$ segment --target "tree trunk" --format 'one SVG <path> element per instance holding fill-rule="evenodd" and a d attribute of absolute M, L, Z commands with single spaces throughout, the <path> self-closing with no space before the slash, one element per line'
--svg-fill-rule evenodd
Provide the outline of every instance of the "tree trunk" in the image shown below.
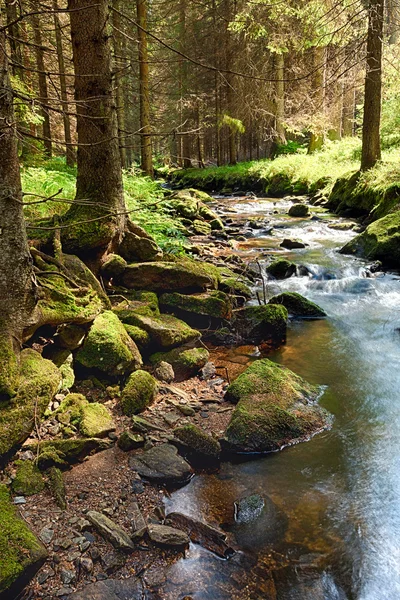
<path fill-rule="evenodd" d="M 285 115 L 284 81 L 284 54 L 275 54 L 275 75 L 276 79 L 275 98 L 275 126 L 277 138 L 277 142 L 285 145 L 286 141 L 285 129 L 283 123 Z"/>
<path fill-rule="evenodd" d="M 18 387 L 19 359 L 23 329 L 35 302 L 33 291 L 32 263 L 29 251 L 24 222 L 19 164 L 17 150 L 17 142 L 12 92 L 10 84 L 8 63 L 5 51 L 6 45 L 6 38 L 4 30 L 0 30 L 0 157 L 0 222 L 1 226 L 0 233 L 0 398 L 11 397 L 16 393 Z"/>
<path fill-rule="evenodd" d="M 320 112 L 323 122 L 325 117 L 325 87 L 326 65 L 326 48 L 317 46 L 313 50 L 313 62 L 314 74 L 313 78 L 314 104 L 314 111 L 316 114 Z M 309 155 L 322 147 L 324 139 L 324 133 L 322 127 L 320 131 L 316 130 L 311 132 L 311 135 L 308 150 Z"/>
<path fill-rule="evenodd" d="M 125 66 L 125 60 L 121 58 L 124 56 L 124 52 L 121 29 L 122 24 L 120 15 L 115 10 L 113 13 L 113 28 L 114 51 L 116 67 L 115 80 L 117 113 L 118 129 L 119 147 L 121 163 L 122 168 L 126 168 L 127 164 L 126 151 L 126 146 L 131 143 L 131 139 L 126 136 L 124 97 L 123 88 L 123 75 L 121 71 L 123 66 Z M 119 0 L 115 0 L 115 7 L 118 11 L 120 8 L 120 4 Z"/>
<path fill-rule="evenodd" d="M 20 23 L 16 22 L 18 18 L 17 5 L 19 4 L 13 0 L 5 0 L 5 4 L 9 37 L 8 37 L 11 53 L 11 66 L 12 74 L 18 76 L 23 81 L 24 77 L 23 62 L 21 45 Z"/>
<path fill-rule="evenodd" d="M 138 41 L 139 59 L 139 83 L 140 105 L 140 122 L 141 144 L 141 168 L 148 176 L 153 176 L 152 149 L 152 144 L 150 118 L 149 70 L 147 40 L 146 28 L 147 30 L 147 9 L 146 0 L 137 0 Z"/>
<path fill-rule="evenodd" d="M 100 0 L 96 3 L 86 0 L 69 0 L 68 5 L 70 11 L 74 70 L 75 74 L 75 97 L 77 109 L 77 129 L 78 141 L 77 164 L 77 184 L 75 201 L 66 216 L 69 227 L 62 228 L 62 239 L 64 247 L 67 251 L 81 254 L 90 251 L 96 252 L 114 248 L 121 240 L 127 219 L 124 200 L 121 168 L 118 143 L 117 118 L 112 76 L 109 26 L 109 10 L 107 0 Z"/>
<path fill-rule="evenodd" d="M 75 156 L 72 144 L 70 118 L 68 112 L 69 111 L 68 102 L 66 76 L 64 55 L 62 41 L 61 25 L 58 14 L 58 5 L 57 0 L 53 0 L 55 33 L 58 64 L 59 71 L 60 89 L 63 111 L 64 136 L 66 145 L 66 162 L 68 166 L 73 166 L 75 162 Z"/>
<path fill-rule="evenodd" d="M 40 101 L 44 105 L 49 105 L 46 71 L 44 61 L 44 52 L 42 40 L 40 17 L 36 14 L 32 16 L 32 24 L 34 35 L 36 61 L 38 73 L 39 93 Z M 45 152 L 48 157 L 52 157 L 52 148 L 51 131 L 49 109 L 42 105 L 40 113 L 43 119 L 42 130 L 43 130 L 44 146 Z M 33 4 L 33 10 L 37 10 L 37 5 Z"/>
<path fill-rule="evenodd" d="M 364 109 L 364 113 L 362 135 L 362 147 L 361 170 L 367 170 L 373 167 L 381 157 L 380 134 L 381 100 L 382 76 L 383 22 L 384 12 L 384 0 L 370 0 L 369 4 L 368 21 L 367 55 L 366 66 Z"/>

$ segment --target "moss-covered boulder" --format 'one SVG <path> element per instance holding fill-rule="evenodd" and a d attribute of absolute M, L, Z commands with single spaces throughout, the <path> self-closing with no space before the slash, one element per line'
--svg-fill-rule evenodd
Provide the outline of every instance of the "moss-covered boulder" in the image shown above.
<path fill-rule="evenodd" d="M 142 352 L 146 351 L 149 346 L 151 341 L 149 333 L 141 328 L 134 325 L 124 324 L 124 327 L 128 334 L 131 339 L 133 340 L 140 350 Z"/>
<path fill-rule="evenodd" d="M 113 307 L 113 311 L 124 324 L 134 324 L 136 323 L 135 319 L 130 318 L 132 314 L 138 314 L 146 316 L 159 316 L 160 314 L 158 299 L 157 295 L 153 292 L 143 291 L 139 291 L 135 292 L 130 292 L 130 298 L 123 301 Z"/>
<path fill-rule="evenodd" d="M 300 294 L 293 292 L 283 292 L 283 293 L 275 296 L 270 299 L 269 304 L 280 305 L 284 306 L 287 310 L 289 314 L 295 317 L 300 317 L 312 319 L 317 319 L 327 317 L 326 312 L 320 307 Z"/>
<path fill-rule="evenodd" d="M 83 345 L 77 352 L 76 359 L 84 367 L 97 369 L 111 376 L 117 377 L 134 370 L 138 368 L 142 365 L 142 361 L 140 353 L 136 345 L 127 333 L 121 322 L 115 314 L 111 311 L 106 311 L 95 319 L 90 329 L 87 337 Z"/>
<path fill-rule="evenodd" d="M 123 273 L 127 265 L 127 261 L 121 256 L 116 254 L 109 254 L 104 261 L 101 266 L 100 272 L 103 277 L 108 280 L 117 280 Z"/>
<path fill-rule="evenodd" d="M 239 452 L 265 452 L 277 450 L 289 444 L 305 440 L 314 434 L 329 426 L 330 421 L 327 412 L 315 403 L 319 392 L 318 387 L 311 385 L 295 373 L 267 359 L 256 361 L 227 388 L 226 399 L 237 404 L 225 434 L 225 442 L 230 449 Z"/>
<path fill-rule="evenodd" d="M 177 346 L 200 339 L 200 334 L 197 330 L 193 329 L 184 322 L 171 315 L 167 315 L 163 314 L 157 317 L 148 317 L 143 315 L 132 313 L 131 318 L 131 322 L 148 333 L 150 337 L 151 346 L 156 349 L 168 350 Z"/>
<path fill-rule="evenodd" d="M 19 515 L 12 503 L 6 486 L 0 484 L 0 598 L 16 598 L 19 593 L 36 573 L 47 558 L 47 551 Z"/>
<path fill-rule="evenodd" d="M 32 349 L 24 349 L 21 354 L 19 387 L 16 395 L 8 402 L 0 403 L 0 457 L 26 440 L 35 426 L 35 416 L 39 421 L 47 408 L 49 403 L 58 390 L 61 380 L 61 373 L 51 360 L 43 359 L 41 355 Z"/>
<path fill-rule="evenodd" d="M 211 231 L 211 225 L 207 222 L 203 220 L 195 219 L 192 224 L 193 230 L 197 235 L 210 235 Z"/>
<path fill-rule="evenodd" d="M 72 393 L 67 395 L 53 415 L 60 423 L 66 426 L 72 425 L 79 430 L 83 436 L 93 438 L 100 438 L 105 436 L 110 432 L 115 430 L 115 425 L 111 414 L 107 407 L 99 403 L 89 403 L 85 397 L 81 394 Z"/>
<path fill-rule="evenodd" d="M 36 494 L 42 491 L 45 486 L 42 475 L 34 462 L 29 460 L 19 460 L 15 462 L 16 470 L 16 474 L 12 484 L 12 489 L 15 494 L 19 495 L 28 496 Z"/>
<path fill-rule="evenodd" d="M 214 460 L 219 460 L 221 451 L 220 443 L 211 436 L 195 425 L 189 424 L 175 428 L 173 431 L 174 436 L 182 446 L 191 453 L 193 453 L 196 457 Z"/>
<path fill-rule="evenodd" d="M 57 467 L 53 466 L 48 469 L 47 473 L 48 482 L 48 486 L 52 495 L 53 496 L 58 507 L 64 510 L 67 508 L 66 491 L 65 485 L 62 472 Z"/>
<path fill-rule="evenodd" d="M 60 390 L 69 390 L 74 384 L 75 380 L 75 376 L 73 366 L 73 355 L 71 351 L 66 349 L 61 350 L 57 350 L 51 354 L 51 359 L 58 368 L 61 374 L 62 380 L 60 386 Z"/>
<path fill-rule="evenodd" d="M 164 362 L 171 364 L 177 381 L 182 381 L 194 376 L 202 369 L 209 360 L 209 353 L 207 349 L 203 348 L 194 348 L 180 347 L 167 352 L 159 352 L 150 356 L 150 362 L 154 365 Z"/>
<path fill-rule="evenodd" d="M 235 330 L 244 342 L 256 344 L 266 342 L 276 347 L 286 341 L 286 336 L 288 313 L 284 306 L 275 304 L 268 304 L 259 306 L 247 306 L 234 312 L 234 323 L 233 324 Z"/>
<path fill-rule="evenodd" d="M 141 434 L 135 433 L 128 431 L 124 431 L 119 437 L 117 443 L 118 446 L 122 451 L 127 452 L 137 448 L 142 447 L 145 443 L 145 437 Z"/>
<path fill-rule="evenodd" d="M 230 320 L 232 316 L 232 303 L 228 295 L 221 291 L 212 291 L 207 293 L 187 295 L 178 293 L 167 293 L 160 296 L 160 303 L 163 309 L 168 312 L 172 312 L 185 320 L 189 319 L 196 322 L 196 316 L 204 316 L 219 320 L 223 319 Z"/>
<path fill-rule="evenodd" d="M 154 240 L 149 237 L 142 237 L 134 233 L 127 231 L 124 235 L 123 239 L 119 247 L 119 254 L 129 262 L 138 261 L 151 261 L 161 259 L 163 254 L 162 251 Z"/>
<path fill-rule="evenodd" d="M 213 202 L 214 198 L 205 192 L 197 189 L 191 188 L 188 188 L 180 190 L 175 194 L 179 198 L 191 198 L 204 203 Z"/>
<path fill-rule="evenodd" d="M 154 399 L 158 390 L 156 379 L 146 371 L 138 370 L 130 375 L 122 392 L 121 401 L 123 413 L 129 416 L 143 411 Z"/>
<path fill-rule="evenodd" d="M 28 447 L 35 453 L 37 453 L 37 464 L 40 470 L 45 470 L 53 466 L 63 469 L 67 468 L 71 465 L 82 460 L 87 456 L 109 448 L 113 445 L 111 440 L 96 438 L 78 438 L 74 439 L 60 439 L 46 440 L 32 444 Z"/>
<path fill-rule="evenodd" d="M 59 326 L 57 330 L 57 335 L 56 337 L 58 345 L 65 349 L 72 350 L 79 348 L 83 343 L 84 339 L 86 335 L 86 329 L 81 326 L 73 324 L 65 324 Z"/>
<path fill-rule="evenodd" d="M 289 216 L 299 218 L 303 218 L 309 216 L 309 208 L 306 204 L 300 203 L 298 203 L 291 206 L 288 212 Z"/>
<path fill-rule="evenodd" d="M 296 273 L 296 267 L 295 263 L 293 263 L 285 259 L 278 259 L 266 267 L 267 274 L 273 277 L 278 280 L 282 280 L 290 277 Z"/>
<path fill-rule="evenodd" d="M 216 289 L 218 284 L 218 270 L 212 266 L 194 261 L 186 260 L 170 262 L 162 261 L 128 265 L 123 275 L 122 280 L 123 284 L 128 288 L 150 290 L 155 292 L 172 291 L 200 291 L 208 288 L 212 288 Z"/>
<path fill-rule="evenodd" d="M 396 211 L 370 224 L 364 232 L 354 238 L 339 251 L 343 254 L 351 254 L 373 260 L 380 260 L 384 265 L 398 268 L 400 265 L 400 211 Z"/>

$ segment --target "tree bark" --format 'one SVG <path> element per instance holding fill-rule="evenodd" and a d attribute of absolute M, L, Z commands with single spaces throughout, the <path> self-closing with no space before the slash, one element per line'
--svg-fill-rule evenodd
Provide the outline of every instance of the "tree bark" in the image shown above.
<path fill-rule="evenodd" d="M 0 30 L 0 154 L 1 158 L 0 163 L 0 398 L 11 397 L 16 393 L 18 387 L 19 359 L 23 330 L 35 302 L 32 277 L 32 263 L 28 245 L 24 222 L 19 164 L 17 150 L 17 142 L 12 92 L 9 77 L 9 68 L 6 53 L 6 38 L 4 30 Z M 0 26 L 3 24 L 0 12 Z"/>
<path fill-rule="evenodd" d="M 113 248 L 120 243 L 127 219 L 124 200 L 121 168 L 118 143 L 117 117 L 114 96 L 109 29 L 109 10 L 107 0 L 100 0 L 96 3 L 86 0 L 69 0 L 68 5 L 71 21 L 71 31 L 75 77 L 75 98 L 77 109 L 77 130 L 78 140 L 77 163 L 77 181 L 75 202 L 65 217 L 71 226 L 62 230 L 62 239 L 64 247 L 67 251 L 83 254 L 89 251 L 98 252 Z"/>
<path fill-rule="evenodd" d="M 324 120 L 325 110 L 325 86 L 326 64 L 326 48 L 317 46 L 313 50 L 313 63 L 314 71 L 313 84 L 314 98 L 315 96 L 314 109 L 315 113 L 320 113 L 322 116 L 322 120 Z M 312 130 L 308 150 L 309 155 L 322 147 L 324 139 L 324 132 L 322 131 L 313 131 Z"/>
<path fill-rule="evenodd" d="M 141 168 L 148 176 L 153 176 L 152 147 L 150 116 L 149 70 L 147 39 L 146 28 L 147 30 L 147 9 L 146 0 L 137 0 L 138 41 L 139 59 L 139 83 L 140 105 L 140 122 L 141 144 Z"/>
<path fill-rule="evenodd" d="M 361 170 L 367 170 L 373 167 L 381 157 L 380 132 L 381 104 L 382 74 L 383 25 L 384 11 L 384 0 L 370 0 L 368 12 L 368 27 L 367 50 L 364 107 L 364 112 L 362 134 L 362 147 Z"/>
<path fill-rule="evenodd" d="M 47 80 L 45 68 L 43 44 L 42 42 L 41 25 L 38 14 L 34 14 L 32 17 L 32 24 L 34 35 L 35 49 L 39 88 L 40 102 L 45 105 L 49 105 L 48 96 Z M 51 133 L 50 116 L 48 110 L 45 106 L 42 106 L 40 111 L 43 119 L 42 129 L 44 141 L 43 141 L 45 152 L 48 157 L 52 157 L 52 146 Z M 37 10 L 37 4 L 32 6 L 33 10 Z"/>
<path fill-rule="evenodd" d="M 130 138 L 126 137 L 125 130 L 125 113 L 123 87 L 123 75 L 121 72 L 121 66 L 126 62 L 121 60 L 121 58 L 124 54 L 123 44 L 121 30 L 121 25 L 122 25 L 120 16 L 117 12 L 113 12 L 113 24 L 114 28 L 113 33 L 115 62 L 117 65 L 115 77 L 116 98 L 117 112 L 118 129 L 119 147 L 121 163 L 122 168 L 126 168 L 127 164 L 126 151 L 126 145 L 132 143 Z M 115 7 L 118 11 L 120 8 L 120 4 L 119 0 L 115 0 Z"/>
<path fill-rule="evenodd" d="M 68 112 L 68 101 L 66 76 L 64 55 L 62 42 L 61 25 L 58 14 L 58 4 L 57 0 L 53 0 L 55 33 L 57 54 L 59 72 L 60 88 L 60 93 L 63 109 L 63 115 L 64 135 L 66 146 L 66 162 L 68 166 L 73 166 L 75 162 L 75 154 L 72 145 L 71 129 L 70 118 Z"/>
<path fill-rule="evenodd" d="M 276 79 L 275 98 L 275 126 L 278 143 L 285 144 L 286 140 L 285 129 L 283 123 L 285 114 L 284 81 L 284 55 L 279 53 L 275 55 L 275 75 Z"/>

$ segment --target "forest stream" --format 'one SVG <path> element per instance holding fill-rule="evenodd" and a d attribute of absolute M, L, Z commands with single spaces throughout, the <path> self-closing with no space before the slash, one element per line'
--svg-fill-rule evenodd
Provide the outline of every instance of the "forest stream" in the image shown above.
<path fill-rule="evenodd" d="M 224 218 L 238 219 L 263 217 L 275 228 L 273 237 L 255 229 L 252 236 L 236 245 L 236 252 L 246 257 L 259 255 L 263 266 L 262 253 L 275 253 L 308 267 L 309 275 L 292 277 L 281 282 L 267 281 L 267 293 L 269 297 L 281 290 L 299 292 L 322 307 L 328 314 L 327 320 L 290 322 L 286 345 L 268 356 L 322 387 L 321 403 L 334 417 L 332 428 L 308 441 L 252 460 L 223 463 L 218 473 L 196 475 L 188 485 L 176 491 L 166 501 L 167 512 L 176 511 L 219 525 L 233 534 L 239 551 L 228 560 L 223 560 L 193 544 L 186 556 L 171 567 L 163 591 L 166 598 L 190 597 L 197 600 L 239 598 L 297 600 L 393 600 L 400 597 L 400 561 L 398 540 L 400 536 L 400 405 L 398 401 L 398 369 L 400 365 L 400 280 L 390 273 L 366 277 L 366 263 L 336 252 L 355 233 L 328 228 L 334 217 L 312 207 L 315 220 L 289 219 L 286 213 L 290 203 L 284 200 L 220 198 L 217 206 Z M 259 357 L 257 347 L 226 351 L 218 354 L 218 360 L 244 369 L 251 360 Z M 252 494 L 261 497 L 261 505 L 239 522 L 235 518 L 235 502 Z M 309 245 L 304 249 L 287 252 L 278 247 L 281 239 L 298 238 Z"/>

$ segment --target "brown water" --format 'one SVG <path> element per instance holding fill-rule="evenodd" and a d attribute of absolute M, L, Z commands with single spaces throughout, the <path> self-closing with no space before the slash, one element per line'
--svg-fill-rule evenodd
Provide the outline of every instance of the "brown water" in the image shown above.
<path fill-rule="evenodd" d="M 294 322 L 290 324 L 287 345 L 269 357 L 289 367 L 313 383 L 325 386 L 320 403 L 335 416 L 333 428 L 309 441 L 257 459 L 222 465 L 219 474 L 197 475 L 188 485 L 174 493 L 166 503 L 167 510 L 179 511 L 225 528 L 235 540 L 240 551 L 231 559 L 224 561 L 197 546 L 192 546 L 186 557 L 171 567 L 163 593 L 165 598 L 182 599 L 187 595 L 197 600 L 253 599 L 302 600 L 400 600 L 400 363 L 400 283 L 394 275 L 366 280 L 362 262 L 335 252 L 354 234 L 329 230 L 325 221 L 296 221 L 283 219 L 272 211 L 286 212 L 287 205 L 265 201 L 235 202 L 235 209 L 252 216 L 261 215 L 285 225 L 263 243 L 261 232 L 255 246 L 250 243 L 239 252 L 278 252 L 278 239 L 297 236 L 311 245 L 306 249 L 284 254 L 299 263 L 306 264 L 314 274 L 309 277 L 297 277 L 267 285 L 270 295 L 284 289 L 300 292 L 323 307 L 329 315 L 325 321 Z M 239 526 L 234 519 L 234 501 L 257 493 L 265 498 L 264 512 L 251 522 Z M 253 358 L 254 348 L 221 351 L 217 360 L 225 360 L 240 372 Z"/>

